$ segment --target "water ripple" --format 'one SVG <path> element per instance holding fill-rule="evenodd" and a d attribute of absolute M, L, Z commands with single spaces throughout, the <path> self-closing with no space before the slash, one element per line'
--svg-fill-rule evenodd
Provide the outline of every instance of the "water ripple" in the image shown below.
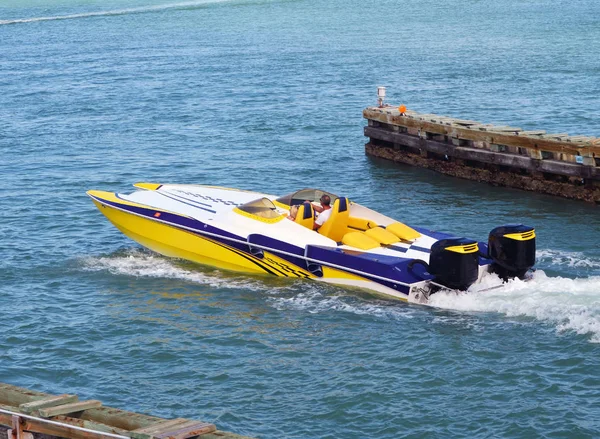
<path fill-rule="evenodd" d="M 457 437 L 599 437 L 599 431 L 600 251 L 596 243 L 600 224 L 597 207 L 453 178 L 364 156 L 362 108 L 376 102 L 375 87 L 386 84 L 390 104 L 402 103 L 417 111 L 570 134 L 599 135 L 599 2 L 517 1 L 412 2 L 216 1 L 114 0 L 103 2 L 7 0 L 0 5 L 0 154 L 2 221 L 0 225 L 0 283 L 5 306 L 0 308 L 0 380 L 56 394 L 68 392 L 112 406 L 169 417 L 186 417 L 216 422 L 220 428 L 262 438 Z M 140 249 L 106 222 L 84 194 L 88 188 L 127 192 L 136 181 L 216 184 L 281 194 L 308 185 L 332 190 L 411 224 L 485 240 L 492 227 L 517 221 L 537 227 L 539 271 L 531 283 L 513 282 L 496 291 L 434 296 L 435 308 L 386 301 L 366 293 L 314 282 L 240 275 L 168 259 Z"/>

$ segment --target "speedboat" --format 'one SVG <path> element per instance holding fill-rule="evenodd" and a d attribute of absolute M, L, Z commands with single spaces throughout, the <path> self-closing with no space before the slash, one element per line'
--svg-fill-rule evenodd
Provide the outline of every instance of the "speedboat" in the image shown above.
<path fill-rule="evenodd" d="M 419 303 L 427 303 L 431 295 L 442 290 L 465 291 L 489 273 L 497 273 L 499 281 L 528 277 L 535 263 L 535 229 L 521 224 L 505 225 L 492 229 L 485 242 L 407 225 L 348 199 L 319 189 L 304 189 L 281 196 L 215 186 L 143 183 L 137 183 L 135 192 L 127 194 L 91 190 L 87 192 L 99 210 L 124 234 L 148 249 L 169 257 L 179 258 L 223 269 L 247 273 L 264 273 L 282 277 L 311 279 L 345 286 L 363 288 L 387 297 Z M 315 219 L 322 195 L 328 195 L 331 200 L 331 215 L 318 230 L 314 230 Z M 293 205 L 298 207 L 294 220 L 287 215 Z"/>

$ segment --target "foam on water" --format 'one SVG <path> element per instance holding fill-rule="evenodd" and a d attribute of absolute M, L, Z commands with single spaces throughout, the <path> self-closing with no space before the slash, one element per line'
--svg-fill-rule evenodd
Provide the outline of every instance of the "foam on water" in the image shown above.
<path fill-rule="evenodd" d="M 7 20 L 0 20 L 0 25 L 5 25 L 48 21 L 78 19 L 84 18 L 110 16 L 114 16 L 155 12 L 173 9 L 180 9 L 193 7 L 213 3 L 220 3 L 228 0 L 202 0 L 200 1 L 193 1 L 174 3 L 170 3 L 158 5 L 132 8 L 87 12 L 74 14 L 51 16 L 47 16 Z"/>
<path fill-rule="evenodd" d="M 498 312 L 510 317 L 521 316 L 529 317 L 555 325 L 558 331 L 572 330 L 579 334 L 589 334 L 593 342 L 600 343 L 600 277 L 596 276 L 585 278 L 571 279 L 560 277 L 549 277 L 542 271 L 537 271 L 531 281 L 512 280 L 500 288 L 486 291 L 470 291 L 466 293 L 438 293 L 432 296 L 430 304 L 436 307 L 463 311 Z"/>
<path fill-rule="evenodd" d="M 274 286 L 267 281 L 275 279 L 269 276 L 262 280 L 243 275 L 238 275 L 217 271 L 203 272 L 199 266 L 197 270 L 187 269 L 178 265 L 176 260 L 170 259 L 139 249 L 131 249 L 117 255 L 84 258 L 80 260 L 85 271 L 106 271 L 115 275 L 182 280 L 215 288 L 240 289 L 262 292 L 270 296 L 269 303 L 277 310 L 291 309 L 300 310 L 315 314 L 333 311 L 389 318 L 407 317 L 411 314 L 405 307 L 389 306 L 397 303 L 385 301 L 374 298 L 362 299 L 342 288 L 317 282 L 288 280 L 284 286 Z"/>
<path fill-rule="evenodd" d="M 81 260 L 83 269 L 89 271 L 107 271 L 113 274 L 129 276 L 174 279 L 183 280 L 216 288 L 224 288 L 237 289 L 242 288 L 250 290 L 264 290 L 264 285 L 259 281 L 254 280 L 247 275 L 242 279 L 238 277 L 228 276 L 218 271 L 204 272 L 197 270 L 189 270 L 180 266 L 173 260 L 142 250 L 128 250 L 124 254 L 116 256 L 86 257 Z"/>
<path fill-rule="evenodd" d="M 0 146 L 2 150 L 3 260 L 0 275 L 6 305 L 0 310 L 1 381 L 56 394 L 67 392 L 100 399 L 107 405 L 166 416 L 215 421 L 220 429 L 260 438 L 460 437 L 600 437 L 600 406 L 594 403 L 600 357 L 593 300 L 600 255 L 596 238 L 600 223 L 597 207 L 450 177 L 365 156 L 362 108 L 376 103 L 376 85 L 388 85 L 388 102 L 419 111 L 550 132 L 591 135 L 600 131 L 597 115 L 600 79 L 598 48 L 600 1 L 572 1 L 567 9 L 558 1 L 401 2 L 237 0 L 211 4 L 203 0 L 3 0 L 0 7 L 0 20 L 22 20 L 0 28 Z M 455 299 L 450 310 L 382 300 L 361 292 L 317 282 L 235 274 L 141 252 L 118 250 L 137 247 L 105 220 L 84 194 L 90 188 L 124 192 L 136 181 L 203 183 L 280 193 L 308 184 L 329 189 L 412 224 L 483 239 L 493 225 L 520 222 L 537 227 L 540 249 L 563 249 L 574 254 L 541 253 L 537 266 L 550 278 Z M 311 163 L 329 164 L 329 172 L 308 172 Z M 373 56 L 373 32 L 377 28 L 377 56 Z"/>
<path fill-rule="evenodd" d="M 364 299 L 358 296 L 358 293 L 354 295 L 350 292 L 334 286 L 317 282 L 313 283 L 306 283 L 302 291 L 290 297 L 272 297 L 269 302 L 278 310 L 292 309 L 305 311 L 314 314 L 336 312 L 349 313 L 359 315 L 367 315 L 389 319 L 408 318 L 413 317 L 413 309 L 403 306 L 400 302 L 381 300 L 374 298 Z"/>
<path fill-rule="evenodd" d="M 590 257 L 580 252 L 561 251 L 549 249 L 545 249 L 543 250 L 538 250 L 536 254 L 538 265 L 547 265 L 561 267 L 581 268 L 590 269 L 600 269 L 600 260 L 596 258 Z"/>
<path fill-rule="evenodd" d="M 552 324 L 560 331 L 572 330 L 579 334 L 590 334 L 593 342 L 600 343 L 600 276 L 572 279 L 561 277 L 549 277 L 539 269 L 530 281 L 513 280 L 498 288 L 493 288 L 502 281 L 495 275 L 488 275 L 478 284 L 465 293 L 437 293 L 431 297 L 430 306 L 456 311 L 479 312 L 497 312 L 509 317 L 524 316 Z M 395 319 L 409 317 L 413 314 L 403 306 L 390 306 L 391 302 L 374 298 L 365 300 L 334 286 L 317 283 L 304 282 L 275 287 L 264 281 L 247 276 L 237 276 L 216 271 L 207 272 L 185 268 L 174 261 L 137 248 L 118 255 L 99 257 L 89 257 L 82 259 L 83 269 L 89 271 L 107 271 L 113 274 L 138 277 L 177 279 L 217 288 L 237 289 L 241 288 L 252 291 L 259 291 L 269 295 L 269 303 L 278 310 L 293 309 L 312 313 L 341 312 Z M 563 263 L 576 264 L 574 254 L 550 250 L 546 252 Z M 589 259 L 588 264 L 595 263 Z"/>

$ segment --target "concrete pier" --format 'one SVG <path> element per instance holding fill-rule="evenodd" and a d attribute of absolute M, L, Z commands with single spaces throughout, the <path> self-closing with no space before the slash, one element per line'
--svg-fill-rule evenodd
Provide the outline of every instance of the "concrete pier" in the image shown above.
<path fill-rule="evenodd" d="M 584 136 L 570 136 L 566 134 L 549 134 L 544 131 L 525 131 L 520 128 L 494 125 L 430 114 L 421 114 L 410 110 L 400 113 L 398 106 L 367 107 L 362 114 L 369 121 L 363 132 L 370 140 L 365 146 L 366 154 L 402 163 L 427 168 L 445 174 L 500 186 L 511 187 L 579 200 L 600 203 L 600 138 Z"/>
<path fill-rule="evenodd" d="M 169 420 L 149 415 L 136 413 L 109 407 L 103 407 L 101 402 L 96 400 L 80 401 L 76 395 L 51 395 L 0 383 L 0 439 L 180 439 L 200 438 L 205 439 L 252 439 L 240 435 L 218 430 L 214 424 L 199 421 L 180 418 Z"/>

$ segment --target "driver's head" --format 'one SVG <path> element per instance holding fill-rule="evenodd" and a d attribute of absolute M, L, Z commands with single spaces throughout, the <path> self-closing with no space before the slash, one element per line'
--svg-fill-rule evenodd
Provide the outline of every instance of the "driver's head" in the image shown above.
<path fill-rule="evenodd" d="M 324 206 L 329 206 L 331 201 L 330 197 L 327 195 L 322 195 L 322 197 L 320 199 L 321 204 Z"/>

